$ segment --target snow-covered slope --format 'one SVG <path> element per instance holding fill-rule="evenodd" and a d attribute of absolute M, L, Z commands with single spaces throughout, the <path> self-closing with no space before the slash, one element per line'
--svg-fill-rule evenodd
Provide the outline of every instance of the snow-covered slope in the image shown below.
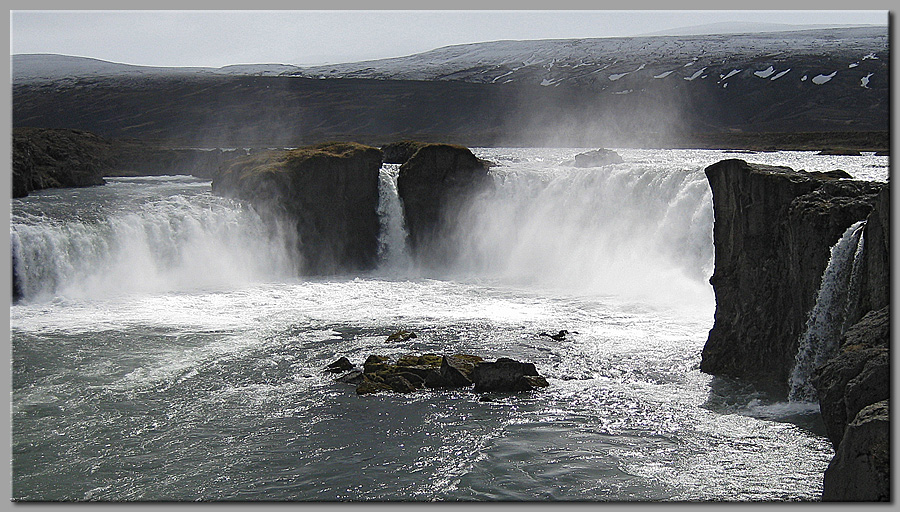
<path fill-rule="evenodd" d="M 293 72 L 292 75 L 320 78 L 365 78 L 421 80 L 458 80 L 483 83 L 527 83 L 546 86 L 575 85 L 623 92 L 634 88 L 635 78 L 647 83 L 657 80 L 682 80 L 710 79 L 721 82 L 724 88 L 728 80 L 750 76 L 771 66 L 778 72 L 793 69 L 792 77 L 782 75 L 777 78 L 801 81 L 836 72 L 856 73 L 859 81 L 872 70 L 854 69 L 867 60 L 886 59 L 889 48 L 887 27 L 854 27 L 846 28 L 748 34 L 669 36 L 560 40 L 502 41 L 451 46 L 405 57 L 307 68 Z M 629 87 L 616 86 L 625 84 L 626 76 Z"/>

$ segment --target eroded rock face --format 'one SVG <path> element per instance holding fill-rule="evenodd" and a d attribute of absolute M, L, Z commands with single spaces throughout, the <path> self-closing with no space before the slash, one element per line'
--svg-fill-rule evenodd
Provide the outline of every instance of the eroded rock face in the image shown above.
<path fill-rule="evenodd" d="M 611 164 L 622 163 L 623 161 L 622 157 L 612 149 L 599 149 L 575 155 L 574 166 L 582 168 L 589 167 L 597 167 Z"/>
<path fill-rule="evenodd" d="M 13 134 L 12 162 L 13 180 L 12 197 L 25 197 L 30 191 L 48 188 L 93 186 L 104 184 L 103 176 L 190 175 L 200 178 L 211 179 L 225 166 L 242 154 L 242 151 L 214 149 L 209 150 L 168 148 L 132 139 L 121 140 L 104 138 L 92 133 L 78 130 L 16 128 Z"/>
<path fill-rule="evenodd" d="M 836 450 L 841 443 L 848 425 L 864 407 L 890 398 L 890 315 L 889 306 L 880 310 L 870 312 L 858 322 L 849 328 L 842 338 L 839 354 L 817 369 L 813 377 L 827 434 Z"/>
<path fill-rule="evenodd" d="M 57 130 L 20 128 L 13 131 L 12 152 L 12 197 L 24 197 L 31 191 L 59 187 L 79 187 L 105 184 L 102 176 L 104 170 L 108 163 L 109 142 L 91 133 L 74 130 Z"/>
<path fill-rule="evenodd" d="M 823 489 L 823 501 L 890 501 L 890 427 L 889 400 L 884 400 L 868 406 L 860 411 L 849 425 L 842 441 L 825 473 Z"/>
<path fill-rule="evenodd" d="M 473 195 L 489 184 L 487 163 L 479 159 L 465 147 L 446 144 L 427 144 L 417 150 L 413 156 L 401 166 L 398 178 L 398 193 L 402 201 L 411 250 L 421 261 L 435 263 L 452 259 L 455 245 L 451 236 L 458 214 L 466 205 Z"/>
<path fill-rule="evenodd" d="M 472 379 L 475 385 L 475 391 L 486 392 L 492 391 L 505 392 L 531 391 L 538 387 L 546 387 L 548 384 L 544 378 L 539 375 L 533 363 L 524 363 L 508 358 L 499 358 L 494 363 L 481 363 L 476 366 L 472 375 Z"/>
<path fill-rule="evenodd" d="M 377 213 L 378 197 L 378 178 L 383 156 L 379 149 L 354 143 L 327 143 L 293 150 L 271 151 L 237 160 L 213 180 L 213 191 L 218 194 L 245 199 L 267 215 L 292 222 L 296 227 L 299 251 L 303 259 L 303 273 L 326 274 L 347 271 L 372 269 L 377 262 L 377 243 L 379 224 Z"/>
<path fill-rule="evenodd" d="M 725 375 L 765 383 L 786 392 L 788 380 L 808 314 L 814 304 L 824 270 L 830 257 L 830 248 L 850 225 L 867 217 L 883 184 L 860 181 L 821 179 L 783 167 L 765 166 L 734 159 L 719 162 L 705 169 L 713 194 L 714 219 L 715 271 L 710 280 L 716 296 L 715 322 L 702 353 L 701 370 L 714 375 Z"/>
<path fill-rule="evenodd" d="M 387 144 L 381 147 L 383 154 L 383 162 L 391 164 L 402 164 L 406 162 L 422 147 L 428 145 L 426 142 L 408 141 L 400 141 Z"/>

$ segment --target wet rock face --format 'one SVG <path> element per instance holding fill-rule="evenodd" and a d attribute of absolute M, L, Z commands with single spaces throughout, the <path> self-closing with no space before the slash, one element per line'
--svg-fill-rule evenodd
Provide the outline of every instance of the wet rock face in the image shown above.
<path fill-rule="evenodd" d="M 481 363 L 476 366 L 472 376 L 475 386 L 474 390 L 484 392 L 488 391 L 507 392 L 530 391 L 538 387 L 544 387 L 548 385 L 545 379 L 539 375 L 533 363 L 524 363 L 508 358 L 500 358 L 494 363 Z"/>
<path fill-rule="evenodd" d="M 812 309 L 830 253 L 830 248 L 850 225 L 867 217 L 883 184 L 848 180 L 821 179 L 788 168 L 753 164 L 734 159 L 719 162 L 705 169 L 712 190 L 714 214 L 715 271 L 710 280 L 716 296 L 715 322 L 702 353 L 701 370 L 714 375 L 725 375 L 773 385 L 786 392 L 788 379 L 808 313 Z"/>
<path fill-rule="evenodd" d="M 849 425 L 842 441 L 825 473 L 822 501 L 890 501 L 890 433 L 889 399 L 871 405 L 860 411 Z"/>
<path fill-rule="evenodd" d="M 377 262 L 377 243 L 379 224 L 377 213 L 378 197 L 378 178 L 383 156 L 379 149 L 354 143 L 327 143 L 286 151 L 271 151 L 237 160 L 213 180 L 213 193 L 245 199 L 266 215 L 288 221 L 295 225 L 298 239 L 298 250 L 303 259 L 303 273 L 326 274 L 347 271 L 372 269 Z"/>
<path fill-rule="evenodd" d="M 574 157 L 574 166 L 582 168 L 589 167 L 597 167 L 611 164 L 622 163 L 623 159 L 619 154 L 612 150 L 600 148 L 596 150 L 579 154 Z"/>
<path fill-rule="evenodd" d="M 889 306 L 880 310 L 870 312 L 857 323 L 850 327 L 842 338 L 839 354 L 817 369 L 813 377 L 827 434 L 836 450 L 843 440 L 847 426 L 863 408 L 890 397 L 890 315 Z"/>
<path fill-rule="evenodd" d="M 487 362 L 479 356 L 468 354 L 455 354 L 451 355 L 429 354 L 418 355 L 406 354 L 393 360 L 389 357 L 372 354 L 366 358 L 362 371 L 357 370 L 343 357 L 325 367 L 325 372 L 347 371 L 335 381 L 356 385 L 357 394 L 362 395 L 388 391 L 406 393 L 422 389 L 473 388 L 477 392 L 512 392 L 529 391 L 549 385 L 545 378 L 539 375 L 533 363 L 523 363 L 507 358 L 500 358 L 493 362 Z"/>
<path fill-rule="evenodd" d="M 419 148 L 412 157 L 401 166 L 398 178 L 398 193 L 402 202 L 411 248 L 420 261 L 436 263 L 452 259 L 455 245 L 451 236 L 459 212 L 465 207 L 472 196 L 489 184 L 487 163 L 479 159 L 465 147 L 446 144 L 428 144 Z"/>

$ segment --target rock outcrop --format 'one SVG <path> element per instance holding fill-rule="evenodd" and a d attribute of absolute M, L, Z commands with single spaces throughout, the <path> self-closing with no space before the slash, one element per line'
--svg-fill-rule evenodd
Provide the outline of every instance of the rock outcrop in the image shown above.
<path fill-rule="evenodd" d="M 388 391 L 405 393 L 422 389 L 473 388 L 477 392 L 513 392 L 530 391 L 550 385 L 545 378 L 539 375 L 533 363 L 523 363 L 507 358 L 499 358 L 494 362 L 488 362 L 479 356 L 468 354 L 455 354 L 451 355 L 429 354 L 418 355 L 404 354 L 395 359 L 372 354 L 364 361 L 362 371 L 357 370 L 343 357 L 328 365 L 324 371 L 333 373 L 347 371 L 335 381 L 356 385 L 357 394 L 362 395 Z"/>
<path fill-rule="evenodd" d="M 487 172 L 489 164 L 475 156 L 469 149 L 462 146 L 443 144 L 428 144 L 419 148 L 412 157 L 401 166 L 397 183 L 399 197 L 402 201 L 411 249 L 420 261 L 434 263 L 452 258 L 454 246 L 451 235 L 460 212 L 475 193 L 490 183 Z"/>
<path fill-rule="evenodd" d="M 884 184 L 849 180 L 822 179 L 789 168 L 752 164 L 734 159 L 719 162 L 708 167 L 706 173 L 712 190 L 714 214 L 715 271 L 710 280 L 716 296 L 715 322 L 702 353 L 701 370 L 707 373 L 741 378 L 765 384 L 785 392 L 807 316 L 814 304 L 824 271 L 830 256 L 830 248 L 852 223 L 866 218 Z"/>
<path fill-rule="evenodd" d="M 20 128 L 13 131 L 12 152 L 12 197 L 25 197 L 30 191 L 59 187 L 79 187 L 105 184 L 102 177 L 103 171 L 108 164 L 108 142 L 92 133 L 73 130 L 51 130 Z"/>
<path fill-rule="evenodd" d="M 708 167 L 706 171 L 713 193 L 714 215 L 715 272 L 711 279 L 716 295 L 715 323 L 702 353 L 701 370 L 708 373 L 743 378 L 785 391 L 807 317 L 815 301 L 832 246 L 847 227 L 865 218 L 861 271 L 857 272 L 859 296 L 850 302 L 838 353 L 812 374 L 826 431 L 837 452 L 824 476 L 823 501 L 877 501 L 890 499 L 889 399 L 890 393 L 890 266 L 889 233 L 890 196 L 888 184 L 842 180 L 840 175 L 795 172 L 787 168 L 749 164 L 740 160 L 726 160 Z"/>
<path fill-rule="evenodd" d="M 889 401 L 883 400 L 867 407 L 860 411 L 849 425 L 844 437 L 825 473 L 822 501 L 891 501 L 890 458 L 890 441 L 891 433 L 890 424 Z"/>
<path fill-rule="evenodd" d="M 244 154 L 243 150 L 202 149 L 186 149 L 168 148 L 136 140 L 107 139 L 92 133 L 76 130 L 25 128 L 16 128 L 13 133 L 12 162 L 13 179 L 12 197 L 24 197 L 31 191 L 49 188 L 90 186 L 105 184 L 103 177 L 121 176 L 168 175 L 191 175 L 199 178 L 212 179 L 222 167 Z"/>
<path fill-rule="evenodd" d="M 839 353 L 815 371 L 813 377 L 827 434 L 836 450 L 840 445 L 847 427 L 864 407 L 890 398 L 890 317 L 889 306 L 877 311 L 871 311 L 858 322 L 848 329 L 842 338 Z"/>
<path fill-rule="evenodd" d="M 406 162 L 422 147 L 427 145 L 427 143 L 407 140 L 387 144 L 381 147 L 383 154 L 383 162 L 391 164 L 402 164 Z"/>
<path fill-rule="evenodd" d="M 293 223 L 298 237 L 298 250 L 303 259 L 303 273 L 320 274 L 372 269 L 377 262 L 377 243 L 379 224 L 377 213 L 379 172 L 383 156 L 379 149 L 354 143 L 335 142 L 288 150 L 276 150 L 251 155 L 236 161 L 214 179 L 212 185 L 214 193 L 247 200 L 266 215 Z"/>
<path fill-rule="evenodd" d="M 623 161 L 622 157 L 612 149 L 599 149 L 575 155 L 573 166 L 581 168 L 590 167 L 597 167 L 611 164 L 622 163 Z"/>

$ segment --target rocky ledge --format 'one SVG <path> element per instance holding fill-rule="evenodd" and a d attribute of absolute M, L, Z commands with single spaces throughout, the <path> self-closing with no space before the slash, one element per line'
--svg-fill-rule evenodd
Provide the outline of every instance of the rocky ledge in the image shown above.
<path fill-rule="evenodd" d="M 388 391 L 405 393 L 423 389 L 471 388 L 477 392 L 514 392 L 529 391 L 549 385 L 545 378 L 539 375 L 533 363 L 524 363 L 508 358 L 499 358 L 493 362 L 486 361 L 479 356 L 467 354 L 455 354 L 451 355 L 429 354 L 416 355 L 406 354 L 394 359 L 387 356 L 370 355 L 359 369 L 344 356 L 326 367 L 326 372 L 341 373 L 337 381 L 355 385 L 357 394 L 362 395 Z"/>
<path fill-rule="evenodd" d="M 841 173 L 808 173 L 787 168 L 750 164 L 741 160 L 724 160 L 705 169 L 713 194 L 714 219 L 715 271 L 710 280 L 716 295 L 715 322 L 702 353 L 701 370 L 707 373 L 742 378 L 785 393 L 809 312 L 813 308 L 832 246 L 849 226 L 860 220 L 866 221 L 858 281 L 859 296 L 850 304 L 838 352 L 812 374 L 827 433 L 837 452 L 825 474 L 823 499 L 834 501 L 867 501 L 890 500 L 889 456 L 890 334 L 890 253 L 889 249 L 890 193 L 888 184 L 840 179 Z"/>
<path fill-rule="evenodd" d="M 89 132 L 76 130 L 27 128 L 16 128 L 13 132 L 12 159 L 12 197 L 25 197 L 32 191 L 49 188 L 94 186 L 105 184 L 103 177 L 117 176 L 164 175 L 192 175 L 196 177 L 209 179 L 216 175 L 220 168 L 244 153 L 238 150 L 169 148 L 135 140 L 108 139 Z"/>
<path fill-rule="evenodd" d="M 274 150 L 252 155 L 236 160 L 213 180 L 212 187 L 214 193 L 247 200 L 265 216 L 287 221 L 296 227 L 298 251 L 303 261 L 302 272 L 309 274 L 327 274 L 339 272 L 372 269 L 377 262 L 379 222 L 377 213 L 379 172 L 382 162 L 382 152 L 377 148 L 349 142 L 334 142 L 288 150 Z"/>

